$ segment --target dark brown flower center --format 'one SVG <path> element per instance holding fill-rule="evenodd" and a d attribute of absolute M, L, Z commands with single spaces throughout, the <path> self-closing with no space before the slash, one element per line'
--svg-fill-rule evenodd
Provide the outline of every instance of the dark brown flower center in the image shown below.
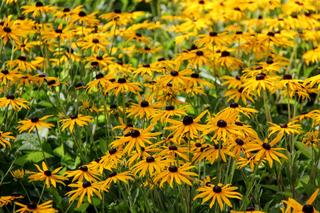
<path fill-rule="evenodd" d="M 144 107 L 148 107 L 149 105 L 148 101 L 145 101 L 145 100 L 141 102 L 140 105 L 140 106 L 144 108 Z"/>
<path fill-rule="evenodd" d="M 42 2 L 38 1 L 37 3 L 36 1 L 36 7 L 40 7 L 44 6 Z"/>
<path fill-rule="evenodd" d="M 256 80 L 264 80 L 266 75 L 263 73 L 259 73 L 261 74 L 256 75 Z"/>
<path fill-rule="evenodd" d="M 7 27 L 5 27 L 4 26 L 3 31 L 7 33 L 11 33 L 12 32 L 11 28 Z"/>
<path fill-rule="evenodd" d="M 132 138 L 136 138 L 140 136 L 140 132 L 137 130 L 132 130 L 130 131 L 130 135 Z"/>
<path fill-rule="evenodd" d="M 221 193 L 222 192 L 222 188 L 221 187 L 216 185 L 216 186 L 213 187 L 213 192 L 217 193 Z"/>
<path fill-rule="evenodd" d="M 84 86 L 85 85 L 84 82 L 80 82 L 76 84 L 75 87 L 75 88 L 79 88 Z"/>
<path fill-rule="evenodd" d="M 273 32 L 268 32 L 267 35 L 271 37 L 274 37 L 275 35 L 275 33 Z"/>
<path fill-rule="evenodd" d="M 237 138 L 235 142 L 240 146 L 244 145 L 244 141 L 243 140 L 238 138 L 238 140 Z"/>
<path fill-rule="evenodd" d="M 7 99 L 14 100 L 15 98 L 15 96 L 11 94 L 10 94 L 6 96 Z"/>
<path fill-rule="evenodd" d="M 27 58 L 24 56 L 20 56 L 19 55 L 18 60 L 22 61 L 26 61 Z"/>
<path fill-rule="evenodd" d="M 146 159 L 147 164 L 148 163 L 151 163 L 155 161 L 154 157 L 152 156 L 148 156 Z"/>
<path fill-rule="evenodd" d="M 103 74 L 99 72 L 95 77 L 96 79 L 100 79 L 104 77 L 104 75 Z"/>
<path fill-rule="evenodd" d="M 178 171 L 178 167 L 174 166 L 169 166 L 168 170 L 173 173 L 177 172 Z"/>
<path fill-rule="evenodd" d="M 183 119 L 183 124 L 187 126 L 187 125 L 191 125 L 193 122 L 193 118 L 189 116 L 185 116 Z"/>
<path fill-rule="evenodd" d="M 226 57 L 230 56 L 230 52 L 226 51 L 222 51 L 221 53 L 221 57 Z"/>
<path fill-rule="evenodd" d="M 80 170 L 84 172 L 87 172 L 88 171 L 88 167 L 86 166 L 83 166 L 79 167 Z"/>
<path fill-rule="evenodd" d="M 240 105 L 237 104 L 239 103 L 233 102 L 231 103 L 230 104 L 230 108 L 236 108 Z"/>
<path fill-rule="evenodd" d="M 179 149 L 176 147 L 177 146 L 172 145 L 168 147 L 170 149 L 168 150 L 175 151 Z"/>
<path fill-rule="evenodd" d="M 286 80 L 291 80 L 293 78 L 291 74 L 284 74 L 283 79 Z"/>
<path fill-rule="evenodd" d="M 48 177 L 52 175 L 51 171 L 50 170 L 46 170 L 45 172 L 44 170 L 44 174 Z"/>
<path fill-rule="evenodd" d="M 255 211 L 255 208 L 252 206 L 251 206 L 247 208 L 246 211 Z"/>
<path fill-rule="evenodd" d="M 126 79 L 124 78 L 119 78 L 118 81 L 118 83 L 126 83 Z"/>
<path fill-rule="evenodd" d="M 5 75 L 9 74 L 9 71 L 7 70 L 2 70 L 1 73 L 3 73 Z"/>
<path fill-rule="evenodd" d="M 314 207 L 312 205 L 308 204 L 307 204 L 303 206 L 302 211 L 305 213 L 313 213 L 314 211 Z"/>
<path fill-rule="evenodd" d="M 211 32 L 208 34 L 212 37 L 214 37 L 218 35 L 218 33 L 216 32 Z"/>
<path fill-rule="evenodd" d="M 175 107 L 171 105 L 169 105 L 165 107 L 165 110 L 170 111 L 175 109 Z"/>
<path fill-rule="evenodd" d="M 92 42 L 96 44 L 99 43 L 99 39 L 94 38 L 93 40 L 92 38 Z"/>
<path fill-rule="evenodd" d="M 73 119 L 77 119 L 78 117 L 78 115 L 76 114 L 71 115 L 69 116 L 71 120 L 72 119 L 73 121 Z"/>
<path fill-rule="evenodd" d="M 56 29 L 55 32 L 61 34 L 62 33 L 62 29 Z"/>
<path fill-rule="evenodd" d="M 32 123 L 37 123 L 39 120 L 39 118 L 37 117 L 32 117 L 31 120 Z"/>
<path fill-rule="evenodd" d="M 191 76 L 193 78 L 199 78 L 199 74 L 197 73 L 192 73 Z"/>
<path fill-rule="evenodd" d="M 33 210 L 37 209 L 37 204 L 34 202 L 29 202 L 31 203 L 27 204 L 27 208 Z"/>
<path fill-rule="evenodd" d="M 217 122 L 217 126 L 221 128 L 223 128 L 227 126 L 227 122 L 226 121 L 221 119 L 222 120 L 218 120 Z"/>
<path fill-rule="evenodd" d="M 83 11 L 81 11 L 77 14 L 81 17 L 85 17 L 86 15 L 87 14 Z"/>
<path fill-rule="evenodd" d="M 82 187 L 85 188 L 92 186 L 91 185 L 91 183 L 87 181 L 85 181 L 84 183 L 83 181 Z"/>
<path fill-rule="evenodd" d="M 143 67 L 146 68 L 150 68 L 150 64 L 144 64 Z"/>
<path fill-rule="evenodd" d="M 66 12 L 70 12 L 70 8 L 65 8 L 64 7 L 63 12 L 68 13 Z"/>
<path fill-rule="evenodd" d="M 195 146 L 199 148 L 200 147 L 202 146 L 201 143 L 196 143 Z"/>
<path fill-rule="evenodd" d="M 283 128 L 287 128 L 288 126 L 285 122 L 284 124 L 280 124 L 280 127 Z"/>
<path fill-rule="evenodd" d="M 54 80 L 50 80 L 48 81 L 47 82 L 47 83 L 49 86 L 55 84 L 57 82 Z"/>
<path fill-rule="evenodd" d="M 172 71 L 170 72 L 171 76 L 174 76 L 175 77 L 179 75 L 180 74 L 176 71 Z"/>
<path fill-rule="evenodd" d="M 271 148 L 270 144 L 266 143 L 263 143 L 262 146 L 265 150 L 270 150 Z"/>
<path fill-rule="evenodd" d="M 203 56 L 204 55 L 203 51 L 200 51 L 200 50 L 196 52 L 196 55 L 199 56 Z"/>
<path fill-rule="evenodd" d="M 112 155 L 116 153 L 117 151 L 117 149 L 116 148 L 112 148 L 109 150 L 109 154 Z"/>
<path fill-rule="evenodd" d="M 117 175 L 117 172 L 111 172 L 108 176 L 109 178 L 113 177 Z"/>

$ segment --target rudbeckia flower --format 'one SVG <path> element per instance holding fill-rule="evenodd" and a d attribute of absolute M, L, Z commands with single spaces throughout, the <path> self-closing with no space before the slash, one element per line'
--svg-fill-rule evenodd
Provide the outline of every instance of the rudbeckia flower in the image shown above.
<path fill-rule="evenodd" d="M 156 174 L 160 173 L 161 170 L 167 165 L 167 161 L 166 161 L 162 159 L 158 156 L 154 156 L 150 155 L 142 159 L 132 167 L 132 171 L 134 175 L 139 175 L 137 176 L 143 177 L 147 174 L 151 177 L 152 177 Z"/>
<path fill-rule="evenodd" d="M 134 149 L 139 152 L 141 152 L 141 149 L 145 147 L 147 143 L 148 144 L 153 144 L 150 140 L 161 134 L 160 132 L 156 132 L 152 133 L 150 132 L 153 128 L 155 126 L 151 125 L 148 128 L 144 129 L 132 129 L 127 135 L 123 136 L 116 140 L 111 143 L 112 147 L 116 148 L 120 147 L 124 147 L 123 151 L 124 153 L 128 153 L 130 154 L 133 150 Z"/>
<path fill-rule="evenodd" d="M 281 163 L 279 157 L 285 159 L 287 159 L 287 156 L 280 152 L 278 151 L 285 150 L 284 148 L 278 147 L 274 147 L 279 141 L 280 140 L 277 136 L 276 138 L 269 143 L 268 144 L 268 139 L 265 139 L 264 142 L 263 142 L 259 140 L 246 145 L 247 147 L 247 152 L 258 152 L 254 154 L 254 157 L 256 161 L 260 161 L 267 160 L 267 163 L 268 161 L 270 167 L 272 168 L 274 160 L 280 163 Z"/>
<path fill-rule="evenodd" d="M 85 165 L 84 166 L 80 166 L 77 170 L 71 171 L 69 171 L 65 172 L 65 175 L 70 178 L 71 176 L 72 178 L 72 182 L 78 181 L 81 182 L 86 181 L 93 182 L 99 180 L 99 171 L 95 170 L 94 169 L 96 168 L 89 167 Z"/>
<path fill-rule="evenodd" d="M 15 98 L 15 96 L 11 94 L 10 94 L 5 97 L 0 98 L 0 107 L 10 107 L 14 110 L 16 111 L 20 111 L 22 108 L 29 109 L 28 105 L 26 104 L 29 103 L 25 100 L 21 98 Z"/>
<path fill-rule="evenodd" d="M 30 181 L 43 181 L 48 189 L 51 185 L 55 188 L 56 188 L 56 183 L 60 183 L 64 185 L 65 185 L 63 181 L 67 180 L 67 178 L 61 175 L 58 175 L 59 171 L 63 168 L 62 167 L 52 170 L 54 171 L 49 170 L 45 162 L 42 162 L 42 169 L 37 165 L 35 165 L 38 171 L 39 172 L 32 172 L 30 176 L 28 177 Z"/>
<path fill-rule="evenodd" d="M 92 122 L 93 118 L 90 116 L 88 116 L 80 114 L 76 114 L 74 115 L 70 115 L 69 118 L 65 118 L 59 121 L 62 123 L 61 129 L 62 127 L 62 131 L 64 131 L 67 127 L 72 134 L 73 131 L 75 126 L 83 127 L 84 126 L 88 125 L 88 123 Z"/>
<path fill-rule="evenodd" d="M 100 199 L 102 199 L 101 190 L 101 183 L 99 182 L 93 182 L 83 181 L 85 182 L 80 182 L 69 184 L 68 186 L 75 189 L 72 190 L 66 193 L 66 195 L 70 197 L 69 200 L 69 202 L 71 202 L 77 199 L 79 199 L 76 206 L 78 209 L 82 203 L 85 197 L 87 194 L 87 199 L 90 204 L 92 203 L 92 198 L 94 195 L 98 197 Z"/>
<path fill-rule="evenodd" d="M 103 189 L 103 190 L 108 191 L 109 187 L 110 189 L 111 184 L 114 184 L 119 182 L 123 182 L 127 184 L 128 184 L 128 181 L 133 180 L 133 178 L 130 174 L 129 171 L 127 171 L 119 173 L 113 171 L 113 172 L 110 173 L 105 180 L 101 182 Z"/>
<path fill-rule="evenodd" d="M 55 213 L 59 212 L 57 210 L 53 208 L 52 203 L 54 201 L 50 200 L 38 205 L 36 202 L 31 201 L 30 203 L 26 204 L 21 203 L 19 202 L 15 202 L 16 205 L 20 207 L 22 207 L 17 210 L 18 213 L 20 212 L 23 213 L 27 213 L 31 212 L 36 213 Z"/>
<path fill-rule="evenodd" d="M 232 207 L 232 203 L 230 202 L 229 198 L 233 198 L 241 200 L 242 196 L 239 192 L 235 191 L 239 188 L 234 186 L 230 184 L 222 184 L 220 183 L 216 185 L 210 184 L 206 184 L 208 185 L 200 187 L 196 190 L 200 193 L 194 197 L 194 200 L 201 198 L 203 199 L 202 204 L 210 200 L 211 200 L 209 206 L 211 209 L 216 202 L 219 204 L 220 210 L 223 210 L 224 204 L 225 204 L 230 207 Z"/>
<path fill-rule="evenodd" d="M 52 117 L 52 115 L 47 115 L 41 118 L 36 117 L 32 117 L 32 118 L 27 120 L 23 120 L 18 122 L 20 125 L 18 128 L 18 129 L 20 133 L 26 131 L 30 132 L 29 133 L 35 129 L 38 131 L 39 129 L 44 128 L 51 128 L 55 125 L 50 123 L 45 122 L 46 119 L 50 117 Z"/>
<path fill-rule="evenodd" d="M 164 183 L 168 183 L 169 184 L 172 189 L 173 187 L 173 183 L 175 182 L 180 185 L 184 183 L 188 185 L 192 186 L 192 176 L 198 176 L 196 173 L 188 171 L 194 168 L 190 163 L 186 163 L 180 166 L 171 165 L 169 166 L 164 170 L 155 176 L 154 181 L 155 182 L 159 184 L 160 188 L 162 188 Z"/>
<path fill-rule="evenodd" d="M 305 203 L 304 205 L 299 203 L 299 202 L 294 199 L 290 198 L 287 198 L 289 199 L 282 202 L 285 204 L 286 204 L 286 209 L 283 209 L 282 213 L 289 213 L 293 212 L 298 213 L 316 213 L 320 212 L 316 210 L 314 205 L 312 205 L 314 202 L 319 193 L 319 189 L 316 189 L 316 190 Z"/>
<path fill-rule="evenodd" d="M 208 111 L 205 111 L 200 114 L 194 119 L 190 116 L 184 116 L 183 120 L 181 121 L 177 121 L 172 119 L 168 119 L 168 122 L 172 125 L 164 128 L 173 131 L 172 136 L 180 142 L 183 137 L 187 137 L 191 139 L 192 139 L 198 136 L 199 133 L 205 131 L 205 125 L 199 123 L 201 119 L 207 112 Z"/>
<path fill-rule="evenodd" d="M 37 1 L 35 5 L 32 5 L 22 6 L 23 12 L 21 13 L 26 14 L 32 14 L 33 17 L 37 17 L 47 13 L 51 13 L 55 12 L 56 8 L 57 7 L 52 6 L 48 6 L 43 4 L 41 1 Z"/>
<path fill-rule="evenodd" d="M 300 134 L 302 130 L 301 125 L 296 123 L 294 121 L 292 122 L 285 123 L 278 125 L 279 124 L 269 123 L 270 126 L 268 132 L 269 130 L 269 136 L 276 134 L 276 137 L 282 138 L 285 134 L 286 135 Z"/>
<path fill-rule="evenodd" d="M 13 140 L 16 138 L 10 134 L 13 134 L 10 132 L 4 132 L 0 131 L 0 145 L 4 148 L 8 147 L 6 146 L 10 147 L 11 145 L 10 141 L 9 140 L 9 139 Z"/>

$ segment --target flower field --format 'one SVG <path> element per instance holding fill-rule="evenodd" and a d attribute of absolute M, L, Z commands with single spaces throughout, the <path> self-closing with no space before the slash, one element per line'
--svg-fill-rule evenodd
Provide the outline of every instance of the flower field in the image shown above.
<path fill-rule="evenodd" d="M 1 0 L 0 9 L 0 212 L 35 212 L 39 213 L 62 212 L 203 213 L 207 212 L 254 213 L 316 213 L 320 211 L 320 86 L 320 0 L 170 0 L 77 0 L 73 1 L 51 0 Z"/>

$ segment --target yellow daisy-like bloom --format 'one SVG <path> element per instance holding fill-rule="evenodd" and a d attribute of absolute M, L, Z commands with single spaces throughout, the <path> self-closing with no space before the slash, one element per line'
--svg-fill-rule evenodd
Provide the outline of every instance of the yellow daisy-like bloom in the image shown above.
<path fill-rule="evenodd" d="M 0 98 L 0 107 L 10 107 L 15 111 L 20 111 L 22 108 L 29 109 L 29 108 L 27 104 L 28 102 L 25 100 L 21 98 L 15 98 L 15 96 L 10 94 L 5 97 Z"/>
<path fill-rule="evenodd" d="M 126 82 L 128 81 L 124 78 L 120 78 L 116 81 L 118 82 L 113 82 L 106 90 L 105 92 L 113 91 L 113 92 L 117 97 L 119 94 L 120 93 L 124 94 L 130 92 L 131 92 L 136 94 L 142 90 L 139 83 L 131 82 Z"/>
<path fill-rule="evenodd" d="M 234 136 L 243 136 L 243 133 L 239 131 L 239 129 L 236 124 L 235 126 L 235 120 L 236 122 L 238 116 L 238 112 L 236 111 L 230 112 L 229 110 L 225 110 L 225 111 L 220 112 L 214 117 L 209 120 L 207 124 L 208 129 L 205 131 L 205 135 L 213 132 L 214 134 L 212 138 L 213 139 L 221 140 L 225 142 L 231 137 Z"/>
<path fill-rule="evenodd" d="M 2 146 L 4 148 L 8 147 L 6 146 L 10 147 L 11 145 L 10 141 L 8 139 L 14 140 L 16 138 L 10 134 L 13 134 L 10 132 L 4 132 L 0 131 L 0 146 Z"/>
<path fill-rule="evenodd" d="M 32 118 L 27 120 L 23 120 L 18 122 L 20 125 L 18 128 L 18 129 L 20 133 L 26 131 L 30 132 L 29 133 L 35 129 L 38 131 L 39 129 L 44 128 L 50 128 L 54 126 L 54 124 L 48 123 L 43 120 L 45 120 L 50 117 L 52 117 L 52 115 L 47 115 L 40 118 L 36 117 L 32 117 Z"/>
<path fill-rule="evenodd" d="M 277 82 L 278 78 L 279 77 L 270 76 L 265 74 L 265 73 L 262 73 L 258 74 L 254 77 L 248 79 L 244 85 L 244 87 L 243 92 L 247 93 L 251 93 L 256 94 L 260 97 L 261 91 L 270 91 L 272 94 L 275 90 L 275 82 Z"/>
<path fill-rule="evenodd" d="M 143 177 L 147 175 L 147 174 L 151 176 L 149 177 L 153 177 L 156 174 L 160 173 L 161 170 L 167 165 L 166 163 L 167 161 L 162 160 L 161 157 L 156 156 L 152 156 L 150 155 L 143 159 L 141 159 L 141 161 L 137 163 L 132 167 L 132 171 L 134 175 L 137 175 L 138 173 L 138 176 Z"/>
<path fill-rule="evenodd" d="M 92 199 L 93 195 L 96 195 L 100 200 L 102 199 L 101 192 L 101 183 L 99 182 L 92 182 L 92 183 L 85 181 L 86 182 L 81 182 L 69 184 L 68 186 L 74 188 L 76 188 L 75 189 L 66 193 L 66 195 L 70 197 L 69 202 L 71 202 L 79 198 L 78 202 L 76 206 L 78 209 L 80 206 L 83 202 L 85 196 L 87 195 L 87 199 L 90 204 L 92 203 Z"/>
<path fill-rule="evenodd" d="M 77 115 L 70 115 L 69 118 L 66 118 L 59 121 L 62 123 L 61 129 L 62 127 L 62 131 L 63 131 L 67 128 L 69 128 L 69 131 L 72 133 L 74 129 L 75 126 L 83 127 L 84 126 L 89 125 L 87 124 L 93 121 L 93 118 L 90 116 L 88 116 L 80 114 L 75 114 Z"/>
<path fill-rule="evenodd" d="M 227 162 L 227 160 L 226 156 L 229 156 L 234 157 L 234 154 L 229 150 L 230 148 L 226 145 L 222 145 L 214 144 L 213 146 L 211 145 L 204 146 L 201 151 L 200 155 L 194 156 L 192 160 L 193 162 L 195 161 L 199 162 L 203 159 L 205 159 L 210 163 L 212 164 L 219 159 L 220 159 L 224 162 Z"/>
<path fill-rule="evenodd" d="M 285 135 L 287 135 L 300 134 L 302 131 L 301 125 L 296 123 L 295 121 L 287 123 L 286 123 L 278 125 L 279 124 L 269 123 L 270 126 L 268 132 L 269 130 L 269 137 L 272 135 L 276 134 L 276 137 L 279 137 L 280 139 Z"/>
<path fill-rule="evenodd" d="M 41 1 L 37 1 L 35 5 L 29 5 L 20 7 L 23 9 L 23 14 L 27 14 L 31 13 L 33 17 L 37 17 L 43 15 L 45 13 L 50 13 L 55 12 L 56 8 L 57 7 L 49 6 L 45 6 Z"/>
<path fill-rule="evenodd" d="M 160 121 L 162 123 L 167 123 L 168 119 L 169 119 L 175 116 L 180 117 L 187 114 L 186 111 L 185 107 L 176 108 L 175 106 L 171 105 L 167 105 L 164 110 L 159 110 L 156 116 L 155 114 L 152 120 L 152 123 L 157 123 L 155 122 Z"/>
<path fill-rule="evenodd" d="M 23 198 L 23 195 L 15 193 L 9 196 L 0 196 L 0 207 L 2 207 L 10 204 L 17 199 L 22 198 Z"/>
<path fill-rule="evenodd" d="M 47 188 L 49 188 L 51 185 L 56 188 L 56 183 L 60 183 L 64 185 L 65 185 L 63 181 L 66 180 L 67 180 L 67 178 L 61 175 L 58 175 L 59 171 L 63 168 L 61 167 L 57 168 L 54 170 L 53 171 L 49 170 L 45 162 L 43 160 L 42 165 L 42 169 L 37 165 L 35 165 L 38 171 L 37 173 L 33 172 L 32 171 L 32 175 L 29 176 L 29 180 L 32 181 L 41 181 L 45 182 Z"/>
<path fill-rule="evenodd" d="M 125 146 L 123 150 L 124 153 L 128 153 L 130 154 L 135 147 L 136 152 L 141 152 L 142 148 L 144 148 L 147 144 L 151 144 L 153 143 L 149 140 L 161 134 L 160 132 L 150 133 L 153 127 L 153 125 L 151 125 L 147 128 L 142 130 L 136 129 L 132 129 L 128 134 L 123 137 L 119 138 L 119 139 L 112 142 L 111 145 L 115 148 L 122 146 Z"/>
<path fill-rule="evenodd" d="M 25 170 L 23 169 L 18 169 L 16 170 L 10 171 L 10 172 L 12 176 L 13 177 L 17 179 L 22 179 L 23 178 L 25 174 Z"/>
<path fill-rule="evenodd" d="M 257 152 L 254 156 L 256 161 L 268 160 L 269 166 L 272 168 L 274 160 L 280 163 L 281 163 L 279 157 L 282 158 L 287 159 L 286 155 L 285 155 L 278 151 L 285 150 L 284 148 L 279 148 L 281 147 L 275 148 L 274 146 L 279 142 L 280 138 L 277 137 L 269 143 L 267 141 L 268 139 L 266 138 L 264 142 L 257 140 L 256 143 L 251 143 L 246 145 L 247 147 L 247 152 Z"/>
<path fill-rule="evenodd" d="M 230 213 L 266 213 L 264 211 L 256 210 L 255 209 L 253 206 L 248 207 L 245 211 L 241 211 L 231 210 Z"/>
<path fill-rule="evenodd" d="M 237 103 L 235 102 L 231 102 L 228 108 L 226 108 L 223 110 L 221 111 L 223 112 L 228 111 L 228 113 L 226 112 L 226 114 L 235 114 L 236 113 L 244 115 L 248 117 L 249 119 L 253 114 L 259 112 L 255 109 L 251 108 L 243 107 Z"/>
<path fill-rule="evenodd" d="M 199 198 L 203 198 L 202 203 L 202 204 L 210 200 L 211 199 L 209 206 L 211 209 L 217 200 L 217 202 L 221 210 L 223 209 L 225 203 L 227 206 L 232 207 L 232 203 L 230 202 L 229 198 L 241 199 L 242 195 L 238 192 L 235 191 L 239 188 L 228 184 L 224 185 L 220 183 L 216 185 L 210 184 L 206 184 L 206 186 L 199 187 L 196 191 L 201 192 L 193 198 L 195 200 Z"/>
<path fill-rule="evenodd" d="M 90 167 L 83 165 L 85 166 L 80 166 L 78 170 L 70 171 L 65 172 L 65 175 L 70 178 L 71 176 L 72 178 L 72 182 L 78 181 L 81 182 L 85 180 L 90 182 L 94 182 L 98 180 L 99 180 L 99 171 L 95 170 L 93 169 L 95 168 Z"/>
<path fill-rule="evenodd" d="M 299 213 L 318 213 L 320 212 L 315 209 L 315 206 L 312 205 L 319 193 L 319 189 L 320 191 L 319 187 L 310 197 L 306 202 L 304 205 L 300 204 L 299 202 L 294 199 L 290 198 L 282 203 L 286 204 L 286 209 L 282 209 L 282 212 L 285 213 L 292 213 L 290 212 Z"/>
<path fill-rule="evenodd" d="M 307 146 L 319 146 L 320 144 L 320 131 L 318 130 L 314 130 L 316 131 L 311 131 L 306 133 L 305 137 L 303 138 L 302 143 L 303 143 Z"/>
<path fill-rule="evenodd" d="M 199 123 L 201 119 L 207 112 L 208 111 L 204 111 L 194 119 L 190 116 L 185 116 L 183 119 L 183 121 L 177 121 L 172 119 L 168 119 L 168 122 L 172 124 L 171 126 L 164 128 L 166 129 L 174 131 L 173 132 L 173 137 L 179 141 L 184 137 L 188 137 L 192 139 L 198 136 L 199 132 L 205 130 L 205 125 L 199 124 Z"/>
<path fill-rule="evenodd" d="M 148 119 L 152 118 L 159 110 L 158 109 L 161 105 L 158 103 L 151 103 L 151 102 L 147 100 L 143 100 L 139 102 L 141 103 L 135 104 L 134 102 L 127 111 L 129 113 L 128 115 L 129 117 L 133 117 L 141 119 L 145 118 Z"/>
<path fill-rule="evenodd" d="M 36 202 L 31 202 L 27 204 L 23 204 L 18 202 L 15 203 L 17 206 L 22 207 L 15 212 L 26 213 L 31 213 L 29 212 L 38 213 L 54 213 L 58 212 L 57 210 L 52 207 L 52 199 L 41 204 L 37 204 Z"/>
<path fill-rule="evenodd" d="M 100 163 L 102 164 L 103 168 L 108 170 L 112 171 L 112 169 L 117 168 L 117 165 L 121 162 L 122 156 L 123 155 L 122 150 L 117 149 L 115 148 L 111 148 L 105 155 L 101 157 Z"/>
<path fill-rule="evenodd" d="M 198 176 L 196 173 L 188 171 L 194 168 L 190 163 L 186 163 L 181 166 L 177 167 L 178 166 L 172 165 L 168 166 L 166 170 L 164 170 L 155 176 L 154 181 L 154 182 L 159 183 L 160 188 L 162 187 L 164 183 L 168 183 L 169 184 L 172 189 L 173 187 L 173 183 L 175 182 L 180 185 L 183 183 L 187 184 L 191 186 L 192 186 L 192 176 Z"/>
<path fill-rule="evenodd" d="M 112 183 L 123 182 L 127 184 L 129 180 L 134 180 L 132 176 L 130 175 L 129 171 L 126 171 L 124 172 L 119 173 L 115 172 L 111 172 L 105 180 L 101 182 L 102 186 L 105 191 L 108 191 Z"/>

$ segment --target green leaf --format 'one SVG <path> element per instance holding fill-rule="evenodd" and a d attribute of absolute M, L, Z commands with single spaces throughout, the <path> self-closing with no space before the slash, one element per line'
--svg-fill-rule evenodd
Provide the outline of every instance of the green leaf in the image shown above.
<path fill-rule="evenodd" d="M 53 150 L 53 153 L 61 157 L 64 157 L 65 153 L 64 151 L 64 147 L 63 142 L 61 145 Z"/>
<path fill-rule="evenodd" d="M 303 143 L 298 142 L 296 143 L 295 144 L 295 145 L 301 153 L 310 159 L 312 158 L 312 154 L 310 150 L 307 150 L 309 149 L 302 144 Z"/>

